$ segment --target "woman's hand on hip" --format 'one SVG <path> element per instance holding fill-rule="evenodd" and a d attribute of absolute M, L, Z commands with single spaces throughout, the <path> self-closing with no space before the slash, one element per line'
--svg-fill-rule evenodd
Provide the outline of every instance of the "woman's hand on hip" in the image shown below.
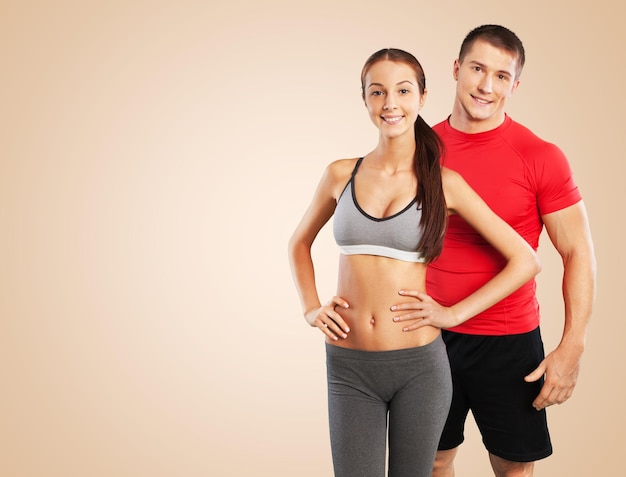
<path fill-rule="evenodd" d="M 329 302 L 322 306 L 305 313 L 305 319 L 311 326 L 319 328 L 326 336 L 333 340 L 337 340 L 340 338 L 346 339 L 350 331 L 349 327 L 342 317 L 336 310 L 349 308 L 349 304 L 341 297 L 335 296 Z"/>
<path fill-rule="evenodd" d="M 459 324 L 458 321 L 451 308 L 445 307 L 441 305 L 431 298 L 428 294 L 415 290 L 400 290 L 398 293 L 402 296 L 416 298 L 415 300 L 394 305 L 390 308 L 395 314 L 393 321 L 403 324 L 403 331 L 413 331 L 426 326 L 431 326 L 442 329 L 453 327 Z M 406 311 L 409 313 L 400 314 Z"/>

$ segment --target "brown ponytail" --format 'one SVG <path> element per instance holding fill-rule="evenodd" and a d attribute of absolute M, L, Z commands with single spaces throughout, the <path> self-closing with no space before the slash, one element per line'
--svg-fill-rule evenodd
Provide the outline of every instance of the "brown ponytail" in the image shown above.
<path fill-rule="evenodd" d="M 447 223 L 447 208 L 443 191 L 441 173 L 441 165 L 440 161 L 443 145 L 439 137 L 419 115 L 414 125 L 416 141 L 414 164 L 415 173 L 418 179 L 418 189 L 417 193 L 418 203 L 422 210 L 422 217 L 420 225 L 423 231 L 423 235 L 418 247 L 428 263 L 439 256 L 443 247 L 444 236 Z"/>

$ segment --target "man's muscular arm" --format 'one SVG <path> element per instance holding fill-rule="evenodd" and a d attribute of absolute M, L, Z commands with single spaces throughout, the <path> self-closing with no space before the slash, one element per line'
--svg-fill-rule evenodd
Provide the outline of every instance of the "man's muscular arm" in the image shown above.
<path fill-rule="evenodd" d="M 584 350 L 587 329 L 595 296 L 596 262 L 587 215 L 583 202 L 581 201 L 576 204 L 556 212 L 548 214 L 542 217 L 551 241 L 562 258 L 564 269 L 562 285 L 565 315 L 563 335 L 557 348 L 547 355 L 537 368 L 525 378 L 528 382 L 536 381 L 545 375 L 545 382 L 540 393 L 532 404 L 538 410 L 553 404 L 560 404 L 566 401 L 572 394 L 577 381 L 581 358 Z"/>

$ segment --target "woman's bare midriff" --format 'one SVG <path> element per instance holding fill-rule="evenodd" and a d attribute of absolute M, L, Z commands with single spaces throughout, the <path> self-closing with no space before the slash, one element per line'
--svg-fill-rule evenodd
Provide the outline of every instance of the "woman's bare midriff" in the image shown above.
<path fill-rule="evenodd" d="M 412 331 L 403 331 L 403 328 L 413 322 L 394 322 L 393 317 L 397 314 L 390 310 L 392 305 L 412 301 L 417 299 L 399 295 L 399 289 L 409 289 L 425 291 L 425 280 L 426 266 L 421 263 L 412 263 L 383 257 L 367 255 L 340 255 L 337 295 L 346 300 L 350 306 L 346 309 L 337 307 L 336 311 L 341 315 L 351 329 L 346 339 L 328 340 L 329 344 L 355 349 L 370 351 L 382 351 L 408 348 L 426 345 L 436 339 L 440 332 L 437 328 L 428 326 Z"/>

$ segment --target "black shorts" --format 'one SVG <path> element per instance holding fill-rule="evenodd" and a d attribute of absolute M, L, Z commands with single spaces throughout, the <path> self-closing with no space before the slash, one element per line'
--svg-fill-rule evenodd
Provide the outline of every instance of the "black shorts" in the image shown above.
<path fill-rule="evenodd" d="M 533 408 L 532 403 L 539 393 L 543 384 L 543 379 L 534 383 L 526 383 L 523 378 L 535 369 L 544 357 L 543 344 L 539 328 L 527 333 L 504 336 L 480 336 L 456 333 L 444 330 L 443 337 L 446 344 L 453 377 L 453 398 L 449 415 L 439 445 L 439 450 L 454 449 L 463 442 L 465 420 L 470 409 L 483 438 L 484 445 L 490 453 L 507 460 L 518 462 L 531 462 L 550 456 L 552 451 L 545 410 L 538 411 Z"/>

